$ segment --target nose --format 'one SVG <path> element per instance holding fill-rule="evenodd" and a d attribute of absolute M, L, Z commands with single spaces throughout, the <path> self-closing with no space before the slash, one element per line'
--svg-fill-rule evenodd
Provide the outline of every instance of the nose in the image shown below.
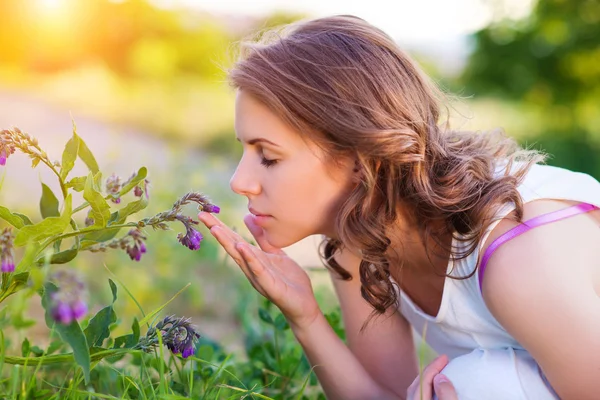
<path fill-rule="evenodd" d="M 237 194 L 245 196 L 254 195 L 258 194 L 260 191 L 260 185 L 257 173 L 252 171 L 252 169 L 244 156 L 243 156 L 230 180 L 230 188 Z"/>

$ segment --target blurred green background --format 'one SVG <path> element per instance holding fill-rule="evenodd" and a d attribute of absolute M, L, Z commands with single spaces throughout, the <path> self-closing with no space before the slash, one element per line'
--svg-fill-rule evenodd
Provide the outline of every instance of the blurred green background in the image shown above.
<path fill-rule="evenodd" d="M 126 177 L 140 166 L 148 166 L 152 200 L 141 217 L 168 209 L 178 197 L 191 190 L 203 192 L 223 208 L 222 219 L 240 231 L 246 201 L 230 193 L 227 182 L 242 151 L 233 132 L 233 93 L 227 86 L 223 70 L 233 63 L 236 42 L 255 30 L 312 15 L 281 6 L 262 16 L 212 13 L 190 3 L 133 0 L 1 0 L 0 5 L 0 128 L 17 126 L 38 138 L 52 159 L 58 159 L 71 132 L 71 114 L 80 134 L 96 155 L 102 171 Z M 503 13 L 503 1 L 484 1 L 492 14 L 485 26 L 459 38 L 463 52 L 441 56 L 441 49 L 413 44 L 406 49 L 442 87 L 460 97 L 453 120 L 457 128 L 483 130 L 502 127 L 526 146 L 547 150 L 551 155 L 548 163 L 600 176 L 600 3 L 596 0 L 540 0 L 516 20 Z M 79 256 L 75 264 L 84 271 L 90 288 L 92 310 L 109 302 L 106 265 L 129 289 L 146 310 L 158 307 L 188 282 L 193 285 L 168 307 L 168 313 L 191 316 L 201 332 L 234 349 L 242 343 L 241 320 L 248 314 L 250 286 L 209 237 L 199 252 L 190 252 L 176 242 L 176 232 L 149 232 L 149 251 L 139 263 L 131 262 L 124 252 Z M 53 187 L 52 176 L 29 168 L 26 157 L 15 154 L 6 165 L 0 203 L 20 212 L 36 213 L 41 180 Z M 324 272 L 313 270 L 321 302 L 327 306 L 335 304 Z M 17 329 L 36 317 L 35 304 L 23 305 L 19 315 L 18 298 L 13 304 Z M 122 296 L 118 306 L 125 330 L 137 307 Z M 44 340 L 45 329 L 38 325 L 40 342 Z M 302 261 L 307 267 L 318 266 L 312 261 Z"/>

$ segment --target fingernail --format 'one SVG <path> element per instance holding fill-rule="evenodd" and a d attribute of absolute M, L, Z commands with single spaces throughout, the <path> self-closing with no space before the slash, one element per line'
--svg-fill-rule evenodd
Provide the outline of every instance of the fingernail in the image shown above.
<path fill-rule="evenodd" d="M 448 378 L 444 375 L 442 374 L 437 374 L 434 378 L 434 383 L 436 384 L 440 384 L 450 382 Z"/>

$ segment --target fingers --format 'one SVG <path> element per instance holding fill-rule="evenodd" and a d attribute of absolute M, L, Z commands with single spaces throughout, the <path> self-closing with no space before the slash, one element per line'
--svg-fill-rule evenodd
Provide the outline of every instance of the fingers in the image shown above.
<path fill-rule="evenodd" d="M 434 377 L 433 384 L 434 382 L 434 390 L 438 400 L 459 400 L 455 389 L 453 385 L 448 378 L 444 375 L 440 373 Z"/>
<path fill-rule="evenodd" d="M 409 388 L 407 398 L 413 400 L 421 399 L 425 400 L 429 400 L 433 398 L 433 385 L 434 377 L 439 374 L 443 368 L 448 364 L 448 357 L 445 355 L 440 355 L 425 368 L 419 376 L 417 376 Z"/>
<path fill-rule="evenodd" d="M 266 252 L 274 254 L 285 254 L 281 249 L 270 244 L 265 237 L 263 229 L 254 223 L 255 216 L 251 214 L 247 214 L 244 218 L 244 222 L 252 235 L 261 249 Z"/>
<path fill-rule="evenodd" d="M 271 271 L 258 256 L 253 248 L 247 244 L 243 243 L 237 243 L 236 248 L 242 256 L 250 274 L 252 275 L 253 282 L 257 284 L 263 292 L 262 294 L 266 296 L 268 292 L 263 288 L 271 288 L 277 283 L 272 271 Z"/>
<path fill-rule="evenodd" d="M 213 214 L 206 212 L 203 211 L 198 214 L 198 219 L 206 225 L 209 229 L 213 227 L 214 226 L 219 226 L 227 228 L 225 224 L 224 224 Z"/>

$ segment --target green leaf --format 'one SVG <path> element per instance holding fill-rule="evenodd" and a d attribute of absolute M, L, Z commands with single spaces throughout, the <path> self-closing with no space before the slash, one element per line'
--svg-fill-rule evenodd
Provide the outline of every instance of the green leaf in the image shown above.
<path fill-rule="evenodd" d="M 258 312 L 259 314 L 260 319 L 269 324 L 273 324 L 274 322 L 271 316 L 268 311 L 263 308 L 259 308 Z"/>
<path fill-rule="evenodd" d="M 44 293 L 42 297 L 42 304 L 45 310 L 45 320 L 48 327 L 55 330 L 59 334 L 63 341 L 67 343 L 72 349 L 75 360 L 82 369 L 84 374 L 86 385 L 89 381 L 90 377 L 90 357 L 88 345 L 86 338 L 79 324 L 76 320 L 72 321 L 69 325 L 65 325 L 55 322 L 52 317 L 52 307 L 51 294 L 59 290 L 53 283 L 47 282 L 44 286 Z"/>
<path fill-rule="evenodd" d="M 144 180 L 147 176 L 147 171 L 146 167 L 141 167 L 138 171 L 137 173 L 128 184 L 122 187 L 119 193 L 120 197 L 127 193 L 131 190 L 139 183 Z"/>
<path fill-rule="evenodd" d="M 115 283 L 109 278 L 110 279 L 108 279 L 111 290 L 113 297 L 113 304 L 116 302 L 117 298 L 117 287 Z"/>
<path fill-rule="evenodd" d="M 101 347 L 104 340 L 110 336 L 110 325 L 116 322 L 117 316 L 112 305 L 105 307 L 98 312 L 90 321 L 84 332 L 88 345 Z"/>
<path fill-rule="evenodd" d="M 131 348 L 135 346 L 139 342 L 140 334 L 140 329 L 139 322 L 135 316 L 132 325 L 132 331 L 133 333 L 121 336 L 116 338 L 114 343 L 113 348 Z"/>
<path fill-rule="evenodd" d="M 72 260 L 76 257 L 78 253 L 78 249 L 74 248 L 75 249 L 71 249 L 65 250 L 61 252 L 55 253 L 50 257 L 49 264 L 63 264 L 68 262 Z M 45 257 L 41 257 L 36 260 L 37 265 L 43 265 L 45 261 Z"/>
<path fill-rule="evenodd" d="M 31 348 L 29 340 L 26 338 L 25 338 L 22 343 L 21 349 L 23 358 L 24 357 L 28 357 L 28 356 L 30 352 L 30 348 Z"/>
<path fill-rule="evenodd" d="M 24 225 L 31 225 L 33 224 L 29 217 L 23 214 L 14 212 L 13 215 L 19 216 L 23 221 L 24 223 Z"/>
<path fill-rule="evenodd" d="M 0 217 L 18 229 L 22 228 L 25 224 L 23 220 L 19 215 L 11 213 L 9 209 L 5 207 L 1 206 L 0 207 Z"/>
<path fill-rule="evenodd" d="M 83 176 L 81 177 L 75 177 L 68 181 L 65 185 L 68 188 L 74 188 L 72 189 L 78 192 L 79 192 L 83 191 L 85 187 L 85 183 L 87 179 L 87 176 Z"/>
<path fill-rule="evenodd" d="M 44 353 L 43 349 L 35 345 L 30 348 L 30 352 L 34 354 L 37 357 L 39 357 L 43 355 Z"/>
<path fill-rule="evenodd" d="M 42 195 L 40 201 L 40 209 L 42 218 L 52 217 L 56 217 L 60 215 L 59 208 L 59 202 L 55 195 L 49 187 L 42 182 Z"/>
<path fill-rule="evenodd" d="M 85 163 L 88 168 L 93 174 L 97 174 L 99 171 L 99 167 L 94 156 L 83 140 L 79 136 L 79 142 L 78 155 L 81 160 Z M 76 129 L 74 124 L 74 130 Z M 73 134 L 76 135 L 76 133 Z"/>
<path fill-rule="evenodd" d="M 63 213 L 60 217 L 49 217 L 36 224 L 24 226 L 20 229 L 15 238 L 14 245 L 18 247 L 22 246 L 31 241 L 40 241 L 49 237 L 63 233 L 70 223 L 72 208 L 72 199 L 70 193 L 65 200 L 65 203 Z"/>
<path fill-rule="evenodd" d="M 72 137 L 65 146 L 62 156 L 61 169 L 60 174 L 60 178 L 64 181 L 74 166 L 76 160 L 78 155 L 79 143 L 79 138 L 74 130 Z"/>
<path fill-rule="evenodd" d="M 115 222 L 115 224 L 121 224 L 125 223 L 128 216 L 138 212 L 146 208 L 148 204 L 148 200 L 144 194 L 139 199 L 139 200 L 128 203 L 125 207 L 118 211 L 118 217 Z M 143 183 L 140 185 L 144 185 Z"/>
<path fill-rule="evenodd" d="M 26 270 L 34 261 L 35 256 L 37 255 L 37 251 L 39 247 L 39 242 L 29 242 L 28 246 L 25 249 L 24 254 L 14 270 L 19 271 Z"/>
<path fill-rule="evenodd" d="M 277 330 L 284 331 L 288 329 L 289 329 L 289 325 L 286 319 L 283 314 L 279 314 L 275 319 L 274 324 Z"/>
<path fill-rule="evenodd" d="M 89 326 L 84 330 L 89 346 L 102 346 L 104 340 L 110 336 L 110 325 L 116 322 L 117 318 L 113 306 L 117 298 L 117 288 L 114 282 L 109 278 L 109 283 L 113 298 L 112 304 L 99 311 L 90 321 Z"/>
<path fill-rule="evenodd" d="M 94 177 L 91 172 L 86 180 L 83 197 L 90 204 L 91 210 L 91 216 L 95 222 L 93 226 L 96 227 L 106 227 L 111 214 L 110 211 L 110 207 L 102 195 L 95 187 L 94 181 Z"/>

